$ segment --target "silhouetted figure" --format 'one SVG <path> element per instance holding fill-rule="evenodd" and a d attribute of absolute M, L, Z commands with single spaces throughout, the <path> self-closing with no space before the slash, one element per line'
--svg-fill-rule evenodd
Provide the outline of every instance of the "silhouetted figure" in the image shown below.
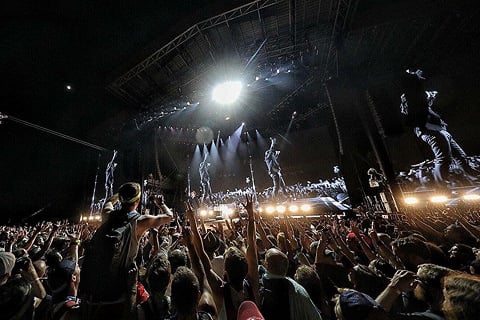
<path fill-rule="evenodd" d="M 432 108 L 438 91 L 426 91 L 423 83 L 425 79 L 421 70 L 413 71 L 408 70 L 402 82 L 404 92 L 401 96 L 401 112 L 406 116 L 406 125 L 414 128 L 415 135 L 429 145 L 434 155 L 434 164 L 433 175 L 437 184 L 444 186 L 445 181 L 449 176 L 449 168 L 455 158 L 461 166 L 464 173 L 464 177 L 471 182 L 477 180 L 478 171 L 470 165 L 465 152 L 447 130 L 447 125 L 441 118 Z"/>
<path fill-rule="evenodd" d="M 285 183 L 282 176 L 281 172 L 281 168 L 278 160 L 280 152 L 279 150 L 275 150 L 276 140 L 275 138 L 270 138 L 271 141 L 271 145 L 269 149 L 265 151 L 264 161 L 265 161 L 268 171 L 269 176 L 272 178 L 273 183 L 273 187 L 272 196 L 275 197 L 278 193 L 281 187 L 285 187 Z"/>

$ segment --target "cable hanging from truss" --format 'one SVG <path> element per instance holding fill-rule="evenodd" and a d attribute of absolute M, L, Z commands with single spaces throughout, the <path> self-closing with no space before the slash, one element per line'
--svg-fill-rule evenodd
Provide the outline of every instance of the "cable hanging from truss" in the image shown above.
<path fill-rule="evenodd" d="M 37 125 L 15 117 L 8 115 L 4 114 L 0 112 L 0 120 L 3 119 L 7 119 L 20 124 L 39 130 L 56 136 L 76 143 L 95 149 L 101 151 L 111 151 L 101 146 L 100 146 L 84 141 L 56 131 Z"/>

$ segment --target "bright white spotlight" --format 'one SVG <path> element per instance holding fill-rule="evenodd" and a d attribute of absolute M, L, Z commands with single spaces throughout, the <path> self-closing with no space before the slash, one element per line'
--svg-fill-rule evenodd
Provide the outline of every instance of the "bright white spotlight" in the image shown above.
<path fill-rule="evenodd" d="M 275 211 L 275 207 L 273 206 L 268 206 L 265 208 L 265 212 L 269 214 L 273 214 Z"/>
<path fill-rule="evenodd" d="M 479 200 L 480 199 L 480 195 L 476 194 L 467 194 L 463 196 L 464 200 L 471 201 Z"/>
<path fill-rule="evenodd" d="M 304 205 L 301 205 L 300 209 L 302 210 L 300 211 L 307 212 L 308 212 L 312 210 L 312 209 L 311 205 L 307 204 L 302 204 Z"/>
<path fill-rule="evenodd" d="M 199 211 L 200 216 L 205 217 L 207 214 L 207 210 L 203 209 Z"/>
<path fill-rule="evenodd" d="M 287 208 L 283 205 L 279 205 L 276 207 L 276 211 L 279 213 L 283 213 L 281 214 L 285 213 L 286 209 Z"/>
<path fill-rule="evenodd" d="M 229 207 L 223 209 L 223 215 L 226 219 L 227 218 L 233 214 L 234 212 L 235 211 L 231 208 L 227 208 Z"/>
<path fill-rule="evenodd" d="M 442 195 L 438 195 L 436 196 L 432 196 L 430 199 L 431 202 L 434 203 L 443 203 L 449 200 L 448 199 L 446 196 Z"/>
<path fill-rule="evenodd" d="M 419 203 L 418 198 L 414 197 L 406 197 L 405 199 L 404 197 L 404 202 L 409 205 L 413 205 Z"/>
<path fill-rule="evenodd" d="M 293 213 L 299 212 L 298 211 L 299 209 L 297 205 L 290 205 L 289 207 L 289 211 Z"/>
<path fill-rule="evenodd" d="M 241 92 L 243 86 L 240 81 L 229 81 L 223 83 L 216 86 L 213 90 L 212 96 L 213 100 L 221 104 L 230 104 L 237 100 Z"/>

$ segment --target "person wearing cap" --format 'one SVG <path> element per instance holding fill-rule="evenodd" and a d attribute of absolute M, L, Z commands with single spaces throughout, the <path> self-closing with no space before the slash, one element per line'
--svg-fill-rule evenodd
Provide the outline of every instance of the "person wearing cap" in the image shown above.
<path fill-rule="evenodd" d="M 351 289 L 340 289 L 340 294 L 335 297 L 335 305 L 334 310 L 337 320 L 385 320 L 389 319 L 387 312 L 383 309 L 381 305 L 368 295 L 364 293 Z"/>
<path fill-rule="evenodd" d="M 137 270 L 135 263 L 135 258 L 138 252 L 140 239 L 148 229 L 159 227 L 170 222 L 173 215 L 169 208 L 163 202 L 159 204 L 162 214 L 156 216 L 150 215 L 141 215 L 137 212 L 137 208 L 140 203 L 142 194 L 140 184 L 133 182 L 129 182 L 122 185 L 119 189 L 118 196 L 114 196 L 112 201 L 120 201 L 122 209 L 110 211 L 106 220 L 95 234 L 90 243 L 90 247 L 86 250 L 81 277 L 88 280 L 80 282 L 80 292 L 82 296 L 88 297 L 88 302 L 96 309 L 95 319 L 100 319 L 106 316 L 114 318 L 117 316 L 121 317 L 122 313 L 133 310 L 132 304 L 136 295 L 136 282 L 133 278 Z M 127 240 L 128 244 L 124 245 L 127 252 L 121 252 L 121 261 L 112 262 L 116 266 L 100 266 L 104 268 L 113 269 L 116 274 L 124 274 L 127 279 L 123 279 L 125 283 L 120 284 L 112 280 L 112 271 L 100 270 L 108 279 L 98 276 L 99 272 L 96 260 L 102 252 L 95 249 L 101 247 L 110 231 L 122 226 L 128 226 L 131 231 Z M 100 281 L 109 281 L 121 288 L 117 290 Z M 108 209 L 113 208 L 113 204 L 105 203 Z"/>
<path fill-rule="evenodd" d="M 274 319 L 286 319 L 321 320 L 322 318 L 319 311 L 311 300 L 307 291 L 299 284 L 294 280 L 286 276 L 288 268 L 288 257 L 282 252 L 275 248 L 271 248 L 266 252 L 265 259 L 265 265 L 266 271 L 261 280 L 262 286 L 261 292 L 263 292 L 263 300 L 260 306 L 262 313 L 267 320 Z"/>
<path fill-rule="evenodd" d="M 247 300 L 241 303 L 237 314 L 237 320 L 266 320 L 263 316 L 255 303 Z"/>

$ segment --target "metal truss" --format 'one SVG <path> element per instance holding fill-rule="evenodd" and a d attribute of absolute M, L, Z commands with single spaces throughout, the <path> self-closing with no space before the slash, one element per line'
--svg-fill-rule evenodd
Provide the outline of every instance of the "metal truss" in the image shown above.
<path fill-rule="evenodd" d="M 187 41 L 193 38 L 202 32 L 216 26 L 249 14 L 280 3 L 287 0 L 258 0 L 255 1 L 198 23 L 189 28 L 184 32 L 176 37 L 171 41 L 148 57 L 140 63 L 135 66 L 123 75 L 115 80 L 110 86 L 113 91 L 118 91 L 114 88 L 118 88 L 131 79 L 138 75 L 152 65 L 160 60 L 169 53 L 174 50 Z"/>
<path fill-rule="evenodd" d="M 341 37 L 345 37 L 350 24 L 353 19 L 356 9 L 359 0 L 338 0 L 335 12 L 335 16 L 333 18 L 333 23 L 332 32 L 330 38 L 330 42 L 325 63 L 323 78 L 325 80 L 332 75 L 338 76 L 338 41 L 342 41 Z M 352 9 L 352 4 L 354 5 Z"/>

